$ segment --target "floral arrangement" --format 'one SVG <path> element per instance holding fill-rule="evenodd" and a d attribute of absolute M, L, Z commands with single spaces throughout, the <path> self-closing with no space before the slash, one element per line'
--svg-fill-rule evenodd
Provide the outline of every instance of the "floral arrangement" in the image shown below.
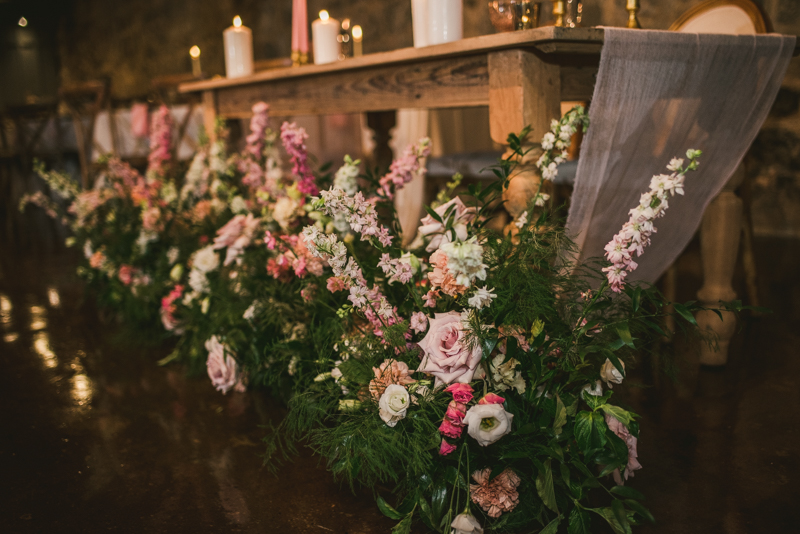
<path fill-rule="evenodd" d="M 326 460 L 331 471 L 353 485 L 392 486 L 396 505 L 378 495 L 378 506 L 385 515 L 399 521 L 393 532 L 409 532 L 415 519 L 434 530 L 459 534 L 536 528 L 543 532 L 589 532 L 593 521 L 607 522 L 615 532 L 629 532 L 632 525 L 652 520 L 637 491 L 624 484 L 643 466 L 637 461 L 638 416 L 613 402 L 613 387 L 622 383 L 638 349 L 663 334 L 661 323 L 671 312 L 655 288 L 625 283 L 623 273 L 636 269 L 631 256 L 642 254 L 653 230 L 653 221 L 665 213 L 670 195 L 683 194 L 684 175 L 697 167 L 700 151 L 687 151 L 688 164 L 677 158 L 669 164 L 670 175 L 659 175 L 608 250 L 609 268 L 570 264 L 571 243 L 561 227 L 551 222 L 539 191 L 528 198 L 528 210 L 514 223 L 518 232 L 502 235 L 488 228 L 500 196 L 517 174 L 516 162 L 524 159 L 523 135 L 508 138 L 515 153 L 498 165 L 499 182 L 485 187 L 475 186 L 432 209 L 421 222 L 419 247 L 410 253 L 400 248 L 395 226 L 383 225 L 373 202 L 333 186 L 313 201 L 314 209 L 330 217 L 342 216 L 371 252 L 353 249 L 354 240 L 346 241 L 311 224 L 302 231 L 309 252 L 331 267 L 325 287 L 347 298 L 337 311 L 339 322 L 326 324 L 325 336 L 337 341 L 318 349 L 319 375 L 291 401 L 289 416 L 268 446 L 273 454 L 281 439 L 301 438 Z M 589 124 L 580 107 L 554 123 L 537 164 L 544 178 L 553 178 L 575 131 Z M 693 305 L 676 305 L 678 319 L 691 322 Z M 379 191 L 375 198 L 391 199 L 391 191 Z"/>

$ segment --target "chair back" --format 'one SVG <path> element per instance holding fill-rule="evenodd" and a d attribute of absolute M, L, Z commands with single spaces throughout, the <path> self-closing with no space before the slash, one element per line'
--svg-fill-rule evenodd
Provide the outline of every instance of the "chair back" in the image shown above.
<path fill-rule="evenodd" d="M 766 15 L 757 4 L 750 0 L 708 0 L 688 10 L 671 26 L 669 30 L 687 33 L 706 33 L 740 35 L 749 35 L 767 33 L 772 31 L 771 23 Z"/>

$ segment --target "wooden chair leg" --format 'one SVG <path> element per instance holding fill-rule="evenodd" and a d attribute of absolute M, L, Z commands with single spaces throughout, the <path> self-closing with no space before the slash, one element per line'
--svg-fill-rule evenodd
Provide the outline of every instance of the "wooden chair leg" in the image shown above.
<path fill-rule="evenodd" d="M 703 265 L 704 283 L 697 295 L 700 302 L 705 306 L 712 307 L 718 306 L 719 301 L 729 301 L 735 299 L 736 294 L 731 285 L 737 257 L 742 225 L 743 202 L 734 192 L 743 177 L 743 169 L 739 167 L 720 195 L 711 202 L 705 212 L 701 227 L 701 250 Z M 715 312 L 698 312 L 696 319 L 701 330 L 716 338 L 717 348 L 703 343 L 700 354 L 700 363 L 706 365 L 723 365 L 727 363 L 729 346 L 736 327 L 735 315 L 731 312 L 722 312 L 722 322 Z"/>

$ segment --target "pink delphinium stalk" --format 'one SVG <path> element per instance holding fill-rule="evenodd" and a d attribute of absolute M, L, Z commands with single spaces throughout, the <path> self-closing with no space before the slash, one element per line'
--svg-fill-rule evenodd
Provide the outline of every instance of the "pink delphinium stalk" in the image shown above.
<path fill-rule="evenodd" d="M 265 145 L 266 130 L 269 128 L 269 105 L 264 102 L 258 102 L 252 108 L 253 116 L 251 117 L 250 126 L 251 133 L 246 138 L 246 152 L 258 159 L 262 158 Z"/>
<path fill-rule="evenodd" d="M 621 230 L 605 247 L 605 257 L 612 264 L 602 269 L 606 274 L 611 290 L 617 293 L 621 292 L 625 285 L 625 278 L 639 266 L 633 259 L 635 253 L 638 258 L 643 254 L 644 249 L 650 242 L 650 235 L 657 231 L 653 223 L 658 217 L 663 217 L 668 206 L 668 199 L 676 194 L 684 195 L 683 185 L 686 172 L 697 169 L 697 159 L 702 153 L 698 150 L 689 149 L 686 154 L 690 161 L 689 165 L 683 169 L 683 159 L 673 158 L 667 168 L 673 172 L 669 175 L 656 175 L 651 179 L 650 190 L 642 195 L 638 206 L 630 210 L 630 219 L 623 225 Z"/>
<path fill-rule="evenodd" d="M 313 196 L 319 194 L 319 190 L 315 182 L 315 179 L 308 163 L 308 156 L 305 141 L 308 137 L 304 128 L 300 127 L 293 123 L 284 122 L 281 128 L 281 139 L 284 147 L 290 157 L 293 167 L 292 172 L 296 176 L 298 189 L 302 194 Z"/>
<path fill-rule="evenodd" d="M 392 199 L 395 191 L 400 189 L 412 180 L 416 174 L 424 173 L 425 169 L 421 167 L 421 159 L 428 156 L 431 150 L 430 145 L 430 139 L 426 137 L 419 140 L 416 145 L 409 145 L 401 156 L 392 162 L 389 172 L 381 178 L 379 182 L 383 193 L 386 198 Z"/>
<path fill-rule="evenodd" d="M 166 105 L 162 105 L 157 112 L 153 122 L 150 141 L 150 153 L 148 157 L 148 174 L 152 172 L 159 176 L 163 174 L 165 165 L 171 158 L 171 148 L 173 121 L 169 109 Z"/>

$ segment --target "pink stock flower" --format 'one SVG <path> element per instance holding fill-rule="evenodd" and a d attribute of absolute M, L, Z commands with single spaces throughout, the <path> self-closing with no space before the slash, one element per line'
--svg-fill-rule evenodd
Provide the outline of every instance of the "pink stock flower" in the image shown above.
<path fill-rule="evenodd" d="M 425 299 L 424 306 L 434 308 L 437 304 L 436 300 L 439 296 L 438 290 L 430 290 L 425 294 L 424 299 Z"/>
<path fill-rule="evenodd" d="M 160 231 L 161 229 L 160 219 L 161 215 L 161 210 L 157 206 L 153 206 L 142 211 L 142 226 L 145 231 Z"/>
<path fill-rule="evenodd" d="M 293 166 L 292 172 L 296 176 L 298 189 L 302 193 L 306 195 L 313 196 L 319 194 L 319 190 L 315 182 L 315 179 L 308 163 L 308 156 L 305 141 L 308 137 L 304 129 L 293 123 L 284 122 L 281 128 L 281 140 L 286 151 L 289 155 Z"/>
<path fill-rule="evenodd" d="M 435 376 L 436 385 L 456 382 L 467 383 L 471 381 L 482 356 L 482 349 L 478 346 L 470 347 L 466 342 L 460 313 L 453 311 L 446 313 L 436 313 L 435 318 L 431 319 L 428 332 L 423 340 L 418 344 L 424 352 L 423 360 L 417 370 Z"/>
<path fill-rule="evenodd" d="M 379 368 L 372 368 L 375 376 L 370 382 L 368 387 L 369 391 L 374 399 L 378 400 L 389 385 L 395 384 L 404 386 L 416 382 L 410 375 L 410 370 L 406 363 L 393 360 L 386 360 L 381 364 Z"/>
<path fill-rule="evenodd" d="M 273 250 L 276 248 L 277 240 L 272 234 L 269 230 L 265 232 L 264 242 L 269 250 Z"/>
<path fill-rule="evenodd" d="M 217 235 L 214 240 L 213 248 L 216 250 L 227 248 L 224 265 L 229 265 L 241 255 L 243 251 L 252 241 L 255 231 L 260 223 L 260 219 L 255 218 L 251 212 L 246 215 L 237 215 L 217 231 Z"/>
<path fill-rule="evenodd" d="M 301 290 L 301 297 L 307 302 L 312 301 L 316 296 L 318 288 L 317 284 L 310 284 Z"/>
<path fill-rule="evenodd" d="M 455 383 L 447 387 L 444 391 L 452 394 L 455 401 L 462 404 L 468 404 L 473 398 L 473 389 L 468 383 Z"/>
<path fill-rule="evenodd" d="M 428 319 L 426 315 L 422 312 L 416 312 L 411 316 L 410 321 L 410 325 L 411 329 L 418 333 L 424 332 L 426 330 L 428 323 Z"/>
<path fill-rule="evenodd" d="M 446 440 L 442 439 L 439 452 L 440 455 L 444 456 L 449 454 L 456 450 L 456 446 L 449 443 Z"/>
<path fill-rule="evenodd" d="M 178 323 L 174 316 L 176 309 L 175 301 L 181 297 L 184 289 L 182 285 L 176 285 L 168 295 L 162 298 L 161 303 L 161 320 L 164 327 L 167 331 L 177 331 L 178 327 Z"/>
<path fill-rule="evenodd" d="M 481 507 L 490 517 L 497 518 L 503 513 L 512 511 L 519 504 L 519 494 L 517 489 L 521 481 L 518 475 L 512 469 L 507 469 L 490 481 L 492 469 L 488 467 L 482 470 L 476 471 L 471 476 L 478 484 L 471 484 L 470 489 L 472 493 L 472 501 Z"/>
<path fill-rule="evenodd" d="M 443 435 L 452 438 L 459 438 L 463 432 L 463 428 L 460 424 L 456 424 L 452 423 L 450 419 L 445 418 L 442 422 L 438 430 Z"/>
<path fill-rule="evenodd" d="M 380 185 L 385 198 L 392 199 L 395 191 L 401 189 L 406 184 L 413 180 L 415 174 L 424 174 L 425 170 L 421 165 L 421 159 L 430 154 L 430 138 L 421 138 L 416 145 L 409 145 L 404 152 L 399 158 L 392 162 L 389 172 L 379 180 Z"/>
<path fill-rule="evenodd" d="M 505 401 L 505 399 L 496 394 L 492 393 L 488 393 L 482 398 L 478 402 L 479 405 L 496 404 L 503 404 Z"/>
<path fill-rule="evenodd" d="M 624 481 L 618 468 L 613 473 L 613 477 L 617 485 L 623 485 L 625 480 L 634 475 L 634 471 L 642 469 L 642 465 L 638 462 L 637 442 L 637 438 L 632 435 L 624 424 L 609 414 L 605 414 L 605 420 L 607 425 L 611 431 L 625 442 L 628 449 L 628 461 L 624 473 Z"/>
<path fill-rule="evenodd" d="M 173 123 L 169 109 L 166 105 L 162 105 L 157 112 L 152 125 L 150 141 L 150 153 L 148 157 L 148 173 L 152 172 L 162 176 L 165 164 L 172 158 L 170 153 Z"/>

